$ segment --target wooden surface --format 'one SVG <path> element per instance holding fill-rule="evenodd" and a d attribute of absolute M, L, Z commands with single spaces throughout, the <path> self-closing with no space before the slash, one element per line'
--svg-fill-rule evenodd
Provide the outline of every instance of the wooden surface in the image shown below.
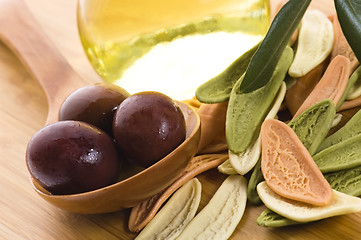
<path fill-rule="evenodd" d="M 135 235 L 127 231 L 127 225 L 129 210 L 109 214 L 95 215 L 83 215 L 68 213 L 54 207 L 43 200 L 35 193 L 30 184 L 24 158 L 27 143 L 32 135 L 43 126 L 46 120 L 47 112 L 46 98 L 38 83 L 30 75 L 20 62 L 4 43 L 0 43 L 0 157 L 0 239 L 79 239 L 133 239 Z M 78 36 L 76 24 L 76 0 L 25 0 L 30 10 L 45 32 L 79 75 L 91 82 L 99 78 L 89 64 L 83 52 Z M 270 229 L 258 226 L 255 221 L 263 207 L 255 207 L 248 203 L 245 214 L 231 239 L 359 239 L 361 220 L 361 213 L 331 218 L 314 223 L 277 229 Z M 202 174 L 199 178 L 203 184 L 203 191 L 201 207 L 205 205 L 225 177 L 214 170 Z M 320 0 L 315 3 L 322 7 L 325 2 L 332 2 L 328 0 Z"/>

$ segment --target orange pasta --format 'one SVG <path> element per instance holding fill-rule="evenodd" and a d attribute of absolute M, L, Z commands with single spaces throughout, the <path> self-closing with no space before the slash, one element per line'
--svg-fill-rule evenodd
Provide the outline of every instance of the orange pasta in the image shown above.
<path fill-rule="evenodd" d="M 272 119 L 268 119 L 263 124 L 261 128 L 262 152 L 261 169 L 268 186 L 275 192 L 281 196 L 290 199 L 318 206 L 325 206 L 331 202 L 333 194 L 331 187 L 324 177 L 309 153 L 292 129 L 286 124 L 278 120 Z"/>

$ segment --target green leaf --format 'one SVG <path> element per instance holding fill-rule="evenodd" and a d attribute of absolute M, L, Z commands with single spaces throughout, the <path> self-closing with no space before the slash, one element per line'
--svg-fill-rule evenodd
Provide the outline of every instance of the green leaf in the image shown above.
<path fill-rule="evenodd" d="M 361 39 L 361 0 L 335 0 L 335 6 L 337 14 L 338 19 L 340 23 L 342 30 L 349 44 L 356 56 L 359 62 L 361 62 L 361 43 L 360 45 Z"/>
<path fill-rule="evenodd" d="M 245 74 L 243 81 L 240 86 L 240 91 L 245 93 L 253 91 L 265 85 L 269 81 L 282 54 L 285 48 L 288 44 L 292 35 L 298 26 L 305 12 L 311 1 L 312 0 L 290 0 L 283 6 L 276 16 L 271 25 L 268 32 L 256 53 L 255 53 Z"/>

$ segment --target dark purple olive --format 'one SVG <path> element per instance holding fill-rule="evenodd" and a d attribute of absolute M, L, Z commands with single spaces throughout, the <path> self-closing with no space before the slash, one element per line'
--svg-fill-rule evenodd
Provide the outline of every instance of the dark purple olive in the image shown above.
<path fill-rule="evenodd" d="M 98 127 L 110 134 L 112 134 L 112 123 L 115 110 L 120 103 L 129 96 L 129 93 L 119 86 L 111 84 L 100 83 L 98 84 L 89 85 L 78 89 L 69 95 L 62 105 L 60 110 L 59 117 L 60 120 L 74 120 L 86 122 Z"/>
<path fill-rule="evenodd" d="M 26 159 L 27 166 L 31 175 L 40 185 L 53 194 L 72 194 L 85 192 L 97 189 L 114 183 L 117 179 L 121 163 L 121 159 L 118 156 L 117 150 L 113 140 L 110 136 L 103 131 L 87 123 L 75 121 L 61 121 L 49 125 L 38 131 L 30 140 L 27 148 Z"/>
<path fill-rule="evenodd" d="M 185 120 L 182 112 L 176 103 L 170 98 L 163 94 L 155 92 L 141 92 L 133 95 L 129 97 L 120 104 L 114 116 L 113 127 L 113 135 L 121 151 L 129 161 L 144 167 L 148 167 L 160 160 L 168 154 L 184 141 L 186 134 Z"/>

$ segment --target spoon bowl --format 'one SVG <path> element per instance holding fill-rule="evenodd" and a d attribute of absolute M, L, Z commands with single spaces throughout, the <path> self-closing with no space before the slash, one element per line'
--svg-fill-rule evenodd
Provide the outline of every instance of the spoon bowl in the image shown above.
<path fill-rule="evenodd" d="M 62 209 L 73 212 L 90 214 L 111 212 L 131 207 L 138 203 L 152 196 L 170 185 L 185 169 L 192 158 L 196 153 L 200 137 L 200 119 L 197 113 L 185 103 L 179 103 L 186 121 L 186 140 L 165 157 L 150 167 L 142 170 L 124 167 L 125 171 L 118 182 L 103 188 L 79 194 L 65 195 L 52 195 L 31 178 L 31 182 L 34 189 L 41 197 L 50 203 Z M 85 80 L 78 76 L 47 36 L 42 31 L 22 0 L 0 0 L 0 38 L 20 59 L 33 77 L 39 82 L 45 93 L 48 101 L 48 113 L 46 124 L 58 121 L 59 110 L 62 103 L 69 94 L 82 86 L 101 81 L 100 79 L 90 80 Z"/>
<path fill-rule="evenodd" d="M 192 158 L 196 153 L 200 137 L 200 119 L 198 115 L 192 108 L 185 104 L 178 102 L 179 105 L 182 110 L 186 123 L 186 140 L 165 157 L 153 165 L 127 178 L 109 186 L 92 191 L 78 194 L 64 195 L 53 195 L 44 189 L 32 178 L 32 185 L 36 192 L 44 199 L 50 203 L 64 210 L 72 212 L 91 214 L 111 212 L 131 207 L 142 201 L 143 201 L 164 189 L 177 179 L 185 169 Z M 130 169 L 125 166 L 124 169 L 126 175 L 132 171 L 137 169 Z"/>

